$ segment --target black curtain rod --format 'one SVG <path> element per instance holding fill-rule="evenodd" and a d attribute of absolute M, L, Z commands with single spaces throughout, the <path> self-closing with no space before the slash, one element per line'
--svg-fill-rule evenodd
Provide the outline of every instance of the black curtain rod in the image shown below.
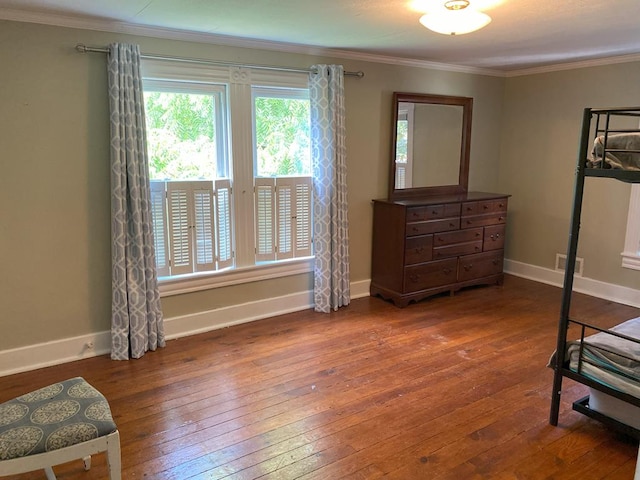
<path fill-rule="evenodd" d="M 267 70 L 284 71 L 296 73 L 315 73 L 314 69 L 302 69 L 263 65 L 257 65 L 229 62 L 180 57 L 174 57 L 151 54 L 141 54 L 141 57 L 147 59 L 168 60 L 181 62 L 221 66 L 231 66 Z M 102 47 L 88 47 L 83 44 L 76 44 L 76 50 L 81 53 L 109 53 L 109 49 Z M 351 76 L 360 78 L 364 77 L 364 72 L 361 71 L 353 72 L 344 71 L 344 76 Z"/>

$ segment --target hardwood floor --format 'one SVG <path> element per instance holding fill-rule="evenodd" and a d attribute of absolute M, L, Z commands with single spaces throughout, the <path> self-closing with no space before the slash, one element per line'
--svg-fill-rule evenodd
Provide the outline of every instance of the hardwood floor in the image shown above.
<path fill-rule="evenodd" d="M 545 366 L 555 346 L 561 289 L 507 275 L 504 285 L 466 289 L 453 296 L 440 296 L 400 309 L 377 298 L 356 299 L 349 307 L 328 315 L 305 311 L 171 341 L 165 348 L 129 362 L 115 362 L 104 356 L 0 378 L 0 402 L 68 377 L 82 376 L 108 397 L 121 436 L 123 479 L 201 480 L 206 479 L 448 479 L 633 479 L 638 444 L 607 429 L 600 424 L 571 410 L 570 403 L 585 394 L 586 388 L 565 379 L 559 427 L 548 425 L 552 371 Z M 640 315 L 637 309 L 589 297 L 576 296 L 573 308 L 606 326 Z M 104 454 L 95 456 L 90 472 L 83 471 L 81 460 L 54 468 L 59 480 L 107 479 Z M 21 480 L 46 478 L 41 471 L 14 477 Z"/>

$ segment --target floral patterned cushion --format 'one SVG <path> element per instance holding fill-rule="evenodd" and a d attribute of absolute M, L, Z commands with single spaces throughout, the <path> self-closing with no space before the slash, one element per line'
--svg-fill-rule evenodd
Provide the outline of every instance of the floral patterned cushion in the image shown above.
<path fill-rule="evenodd" d="M 116 430 L 109 405 L 104 396 L 81 377 L 77 377 L 48 386 L 0 404 L 0 461 L 51 451 L 80 443 L 112 433 Z"/>

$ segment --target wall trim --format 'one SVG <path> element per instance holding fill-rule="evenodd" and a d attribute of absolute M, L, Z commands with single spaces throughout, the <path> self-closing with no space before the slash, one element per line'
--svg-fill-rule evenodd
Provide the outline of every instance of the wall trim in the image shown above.
<path fill-rule="evenodd" d="M 608 283 L 585 277 L 580 277 L 576 276 L 574 279 L 574 291 L 592 296 L 635 307 L 640 308 L 640 290 Z M 564 273 L 555 270 L 506 259 L 505 258 L 504 271 L 506 273 L 562 288 L 564 280 Z"/>
<path fill-rule="evenodd" d="M 426 60 L 388 56 L 340 49 L 244 38 L 225 35 L 142 25 L 125 22 L 50 13 L 46 14 L 7 8 L 0 8 L 0 20 L 5 20 L 87 30 L 136 35 L 148 37 L 247 48 L 317 56 L 324 56 L 376 63 L 431 69 L 453 72 L 502 77 L 513 77 L 598 66 L 639 61 L 640 54 L 630 54 L 583 60 L 515 70 L 503 70 L 435 62 Z"/>
<path fill-rule="evenodd" d="M 313 291 L 304 291 L 298 293 L 201 312 L 165 319 L 165 334 L 168 341 L 209 331 L 280 315 L 313 308 Z M 4 376 L 97 356 L 108 354 L 110 349 L 110 332 L 104 331 L 85 335 L 0 351 L 0 376 Z M 603 282 L 585 277 L 574 277 L 574 290 L 580 293 L 640 308 L 640 290 Z M 562 288 L 564 276 L 562 272 L 551 269 L 506 259 L 504 269 L 505 273 Z M 370 279 L 351 283 L 351 299 L 361 298 L 369 295 Z"/>
<path fill-rule="evenodd" d="M 171 340 L 275 316 L 313 308 L 313 291 L 304 291 L 298 293 L 201 312 L 165 319 L 165 335 L 167 340 Z M 0 376 L 4 376 L 97 356 L 109 354 L 111 341 L 110 332 L 104 331 L 85 335 L 36 344 L 18 348 L 0 351 Z M 369 296 L 370 279 L 351 283 L 351 299 Z"/>

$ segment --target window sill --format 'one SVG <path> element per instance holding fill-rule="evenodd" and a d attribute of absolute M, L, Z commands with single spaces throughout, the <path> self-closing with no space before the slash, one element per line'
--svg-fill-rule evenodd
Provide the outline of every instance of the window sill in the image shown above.
<path fill-rule="evenodd" d="M 624 252 L 620 255 L 622 255 L 622 267 L 636 270 L 640 270 L 640 255 L 636 254 L 632 252 Z"/>
<path fill-rule="evenodd" d="M 215 272 L 206 272 L 176 277 L 164 277 L 159 278 L 160 297 L 165 297 L 228 286 L 253 282 L 312 272 L 314 267 L 314 257 L 306 257 L 301 259 L 265 263 L 247 267 L 233 268 Z"/>

